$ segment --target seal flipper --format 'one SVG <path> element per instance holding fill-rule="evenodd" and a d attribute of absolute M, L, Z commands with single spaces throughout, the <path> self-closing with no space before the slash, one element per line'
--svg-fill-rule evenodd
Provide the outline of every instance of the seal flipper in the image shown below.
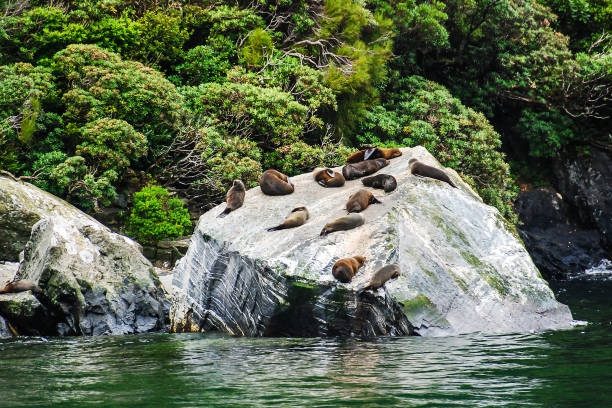
<path fill-rule="evenodd" d="M 334 178 L 335 176 L 335 174 L 333 170 L 329 169 L 328 170 L 327 168 L 326 173 L 330 178 Z"/>
<path fill-rule="evenodd" d="M 381 204 L 383 203 L 374 196 L 372 196 L 370 200 L 370 204 Z"/>
<path fill-rule="evenodd" d="M 227 208 L 223 211 L 223 212 L 218 215 L 217 218 L 222 218 L 224 217 L 232 211 Z"/>
<path fill-rule="evenodd" d="M 369 159 L 368 158 L 374 153 L 376 149 L 374 148 L 368 148 L 364 153 L 364 161 Z"/>
<path fill-rule="evenodd" d="M 324 187 L 328 187 L 327 186 L 323 180 L 319 180 L 318 183 L 320 185 Z"/>

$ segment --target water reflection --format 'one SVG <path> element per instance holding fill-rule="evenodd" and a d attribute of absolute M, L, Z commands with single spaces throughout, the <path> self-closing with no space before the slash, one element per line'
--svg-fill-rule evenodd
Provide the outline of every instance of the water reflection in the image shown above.
<path fill-rule="evenodd" d="M 611 325 L 612 317 L 611 282 L 572 280 L 555 288 L 561 300 L 570 304 L 576 318 L 588 320 L 590 325 L 572 330 L 532 334 L 497 336 L 472 335 L 443 338 L 386 338 L 374 340 L 346 339 L 250 339 L 198 334 L 107 337 L 76 339 L 20 339 L 0 341 L 0 407 L 158 407 L 218 407 L 237 406 L 256 407 L 279 406 L 337 407 L 356 406 L 507 407 L 552 406 L 575 407 L 612 407 L 610 369 L 612 362 Z"/>

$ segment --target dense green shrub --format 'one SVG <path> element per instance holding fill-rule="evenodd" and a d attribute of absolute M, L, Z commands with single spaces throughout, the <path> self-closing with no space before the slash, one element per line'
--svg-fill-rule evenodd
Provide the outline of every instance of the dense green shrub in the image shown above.
<path fill-rule="evenodd" d="M 56 54 L 53 59 L 53 66 L 57 76 L 71 85 L 63 96 L 62 101 L 65 107 L 64 120 L 66 127 L 76 129 L 91 121 L 106 117 L 113 117 L 126 121 L 138 131 L 144 134 L 151 145 L 167 143 L 175 132 L 183 113 L 181 97 L 174 85 L 159 72 L 136 62 L 122 60 L 118 55 L 90 45 L 72 45 Z"/>
<path fill-rule="evenodd" d="M 146 153 L 146 138 L 140 133 L 135 131 L 131 125 L 123 120 L 105 118 L 86 124 L 81 130 L 80 144 L 76 148 L 76 154 L 88 158 L 90 162 L 102 171 L 113 170 L 120 174 L 130 165 L 130 162 L 142 156 Z"/>
<path fill-rule="evenodd" d="M 164 239 L 180 237 L 190 232 L 192 225 L 190 219 L 188 210 L 183 205 L 182 201 L 175 197 L 171 197 L 169 192 L 162 187 L 154 185 L 149 185 L 133 195 L 133 208 L 130 214 L 127 226 L 127 233 L 139 242 L 145 244 L 153 244 Z"/>
<path fill-rule="evenodd" d="M 191 49 L 187 52 L 183 63 L 176 67 L 177 72 L 182 78 L 182 82 L 186 85 L 198 85 L 202 83 L 213 82 L 223 82 L 227 71 L 230 67 L 230 55 L 225 54 L 216 50 L 210 46 L 198 46 Z"/>
<path fill-rule="evenodd" d="M 262 148 L 269 149 L 297 141 L 302 133 L 307 119 L 308 108 L 296 102 L 291 95 L 276 88 L 263 88 L 248 84 L 226 83 L 228 84 L 209 83 L 194 87 L 186 87 L 182 89 L 186 106 L 198 117 L 214 117 L 219 122 L 215 125 L 230 134 L 235 134 L 241 138 L 256 141 Z"/>
<path fill-rule="evenodd" d="M 443 87 L 417 76 L 396 80 L 390 89 L 392 98 L 388 98 L 385 104 L 370 111 L 361 125 L 362 132 L 361 141 L 371 143 L 390 142 L 406 146 L 423 145 L 444 165 L 455 169 L 467 182 L 473 186 L 487 203 L 498 208 L 505 217 L 513 218 L 512 202 L 515 196 L 515 189 L 510 178 L 509 167 L 500 151 L 501 143 L 499 134 L 495 131 L 484 115 L 464 106 Z"/>
<path fill-rule="evenodd" d="M 29 160 L 27 156 L 38 142 L 36 132 L 41 129 L 41 121 L 45 115 L 42 104 L 46 104 L 53 100 L 56 95 L 56 90 L 53 75 L 46 70 L 26 63 L 18 63 L 6 66 L 0 66 L 0 168 L 18 174 L 27 168 Z"/>
<path fill-rule="evenodd" d="M 307 144 L 302 141 L 280 147 L 273 152 L 266 154 L 265 163 L 266 167 L 277 169 L 282 172 L 289 175 L 294 175 L 312 171 L 315 167 L 334 167 L 342 165 L 346 163 L 346 158 L 350 155 L 353 150 L 341 144 L 334 144 L 328 143 L 318 146 L 312 146 Z"/>

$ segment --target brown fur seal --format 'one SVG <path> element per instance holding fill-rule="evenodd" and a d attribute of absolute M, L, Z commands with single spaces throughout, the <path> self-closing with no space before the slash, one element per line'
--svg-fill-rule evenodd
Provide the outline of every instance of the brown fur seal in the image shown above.
<path fill-rule="evenodd" d="M 261 190 L 264 194 L 273 196 L 286 195 L 290 194 L 294 192 L 294 186 L 291 182 L 289 178 L 285 175 L 275 170 L 270 169 L 265 171 L 264 171 L 260 180 L 260 186 Z"/>
<path fill-rule="evenodd" d="M 350 282 L 359 269 L 366 262 L 366 258 L 362 256 L 355 256 L 350 258 L 344 258 L 339 260 L 333 265 L 332 272 L 333 276 L 342 283 L 346 283 Z"/>
<path fill-rule="evenodd" d="M 397 148 L 378 148 L 370 147 L 368 148 L 357 152 L 353 154 L 347 158 L 347 163 L 356 163 L 367 160 L 372 160 L 380 158 L 389 159 L 401 156 L 402 154 L 401 150 Z"/>
<path fill-rule="evenodd" d="M 14 281 L 7 284 L 0 290 L 0 294 L 9 293 L 17 293 L 30 290 L 34 293 L 42 293 L 42 289 L 38 285 L 31 281 L 27 280 L 20 280 L 18 281 Z"/>
<path fill-rule="evenodd" d="M 361 189 L 350 196 L 346 204 L 346 209 L 348 213 L 360 212 L 364 210 L 371 204 L 377 203 L 381 203 L 373 194 L 366 190 Z"/>
<path fill-rule="evenodd" d="M 272 231 L 297 227 L 303 225 L 309 217 L 309 214 L 305 206 L 296 206 L 292 211 L 288 217 L 280 225 L 273 227 L 267 229 L 267 231 Z"/>
<path fill-rule="evenodd" d="M 366 186 L 376 188 L 384 189 L 385 192 L 390 192 L 396 189 L 397 185 L 397 181 L 392 175 L 384 174 L 378 174 L 378 175 L 367 177 L 362 179 L 362 183 Z"/>
<path fill-rule="evenodd" d="M 349 164 L 345 165 L 342 169 L 342 174 L 346 180 L 350 180 L 358 178 L 372 174 L 390 164 L 389 160 L 380 158 L 373 160 L 367 160 L 357 163 Z"/>
<path fill-rule="evenodd" d="M 232 187 L 228 191 L 226 195 L 226 209 L 217 217 L 224 217 L 231 212 L 239 208 L 243 205 L 246 191 L 244 184 L 241 180 L 234 180 Z"/>
<path fill-rule="evenodd" d="M 427 165 L 419 161 L 415 158 L 409 159 L 410 170 L 412 174 L 435 179 L 446 182 L 453 187 L 457 188 L 456 186 L 445 172 L 435 167 Z"/>
<path fill-rule="evenodd" d="M 336 172 L 329 168 L 322 169 L 316 169 L 313 173 L 314 178 L 317 183 L 324 187 L 341 187 L 345 184 L 345 180 L 341 173 Z"/>
<path fill-rule="evenodd" d="M 324 236 L 328 234 L 336 231 L 340 231 L 349 230 L 355 228 L 364 224 L 365 220 L 364 216 L 357 213 L 353 213 L 346 216 L 337 219 L 325 225 L 320 234 L 320 236 Z"/>
<path fill-rule="evenodd" d="M 400 272 L 399 265 L 395 264 L 391 264 L 383 267 L 376 271 L 372 277 L 369 283 L 361 292 L 368 290 L 375 291 L 384 285 L 388 280 L 396 278 L 400 276 Z"/>

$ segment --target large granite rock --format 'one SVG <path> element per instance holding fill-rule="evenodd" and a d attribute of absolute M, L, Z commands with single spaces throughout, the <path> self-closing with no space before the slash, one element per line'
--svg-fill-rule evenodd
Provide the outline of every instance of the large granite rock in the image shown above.
<path fill-rule="evenodd" d="M 601 260 L 612 256 L 602 245 L 599 229 L 585 227 L 577 217 L 573 206 L 569 205 L 558 192 L 551 187 L 539 187 L 520 192 L 515 205 L 515 209 L 519 217 L 519 232 L 534 262 L 541 272 L 548 278 L 563 278 L 583 272 L 587 269 L 599 264 Z"/>
<path fill-rule="evenodd" d="M 404 155 L 379 172 L 395 175 L 398 189 L 388 194 L 372 190 L 383 202 L 365 209 L 366 224 L 354 230 L 318 236 L 324 224 L 346 214 L 344 206 L 350 194 L 363 187 L 360 180 L 348 181 L 344 187 L 325 189 L 314 182 L 311 173 L 291 178 L 297 187 L 292 195 L 277 197 L 264 196 L 258 188 L 249 190 L 243 207 L 223 218 L 217 218 L 224 205 L 220 205 L 201 216 L 186 256 L 177 263 L 174 272 L 174 296 L 171 312 L 171 331 L 218 331 L 239 335 L 345 335 L 410 334 L 413 330 L 422 335 L 446 335 L 478 331 L 490 333 L 520 332 L 571 327 L 572 319 L 569 309 L 556 301 L 552 292 L 534 265 L 512 226 L 507 225 L 496 209 L 486 205 L 452 170 L 447 169 L 458 189 L 437 181 L 409 175 L 408 162 L 412 156 L 431 164 L 438 165 L 423 147 L 403 149 Z M 337 283 L 331 275 L 332 264 L 340 258 L 354 255 L 367 256 L 366 263 L 350 284 Z M 403 275 L 375 293 L 359 293 L 376 269 L 393 262 L 399 263 Z M 277 225 L 297 203 L 306 205 L 310 213 L 309 222 L 296 229 L 266 233 L 266 228 Z"/>
<path fill-rule="evenodd" d="M 587 157 L 564 158 L 556 161 L 553 166 L 558 188 L 565 200 L 569 201 L 578 211 L 579 217 L 583 224 L 593 226 L 600 231 L 602 243 L 608 250 L 612 250 L 612 156 L 604 150 L 593 148 L 591 155 Z"/>
<path fill-rule="evenodd" d="M 43 290 L 42 294 L 23 293 L 0 295 L 0 314 L 7 319 L 20 335 L 87 335 L 141 333 L 164 329 L 167 323 L 169 305 L 164 292 L 151 264 L 141 253 L 139 245 L 124 236 L 115 234 L 98 222 L 67 203 L 31 185 L 0 177 L 0 191 L 4 200 L 4 208 L 10 208 L 10 212 L 0 212 L 0 219 L 17 215 L 22 211 L 35 216 L 39 220 L 33 225 L 27 242 L 23 247 L 14 245 L 15 250 L 24 249 L 24 255 L 14 279 L 26 279 L 36 282 Z"/>

